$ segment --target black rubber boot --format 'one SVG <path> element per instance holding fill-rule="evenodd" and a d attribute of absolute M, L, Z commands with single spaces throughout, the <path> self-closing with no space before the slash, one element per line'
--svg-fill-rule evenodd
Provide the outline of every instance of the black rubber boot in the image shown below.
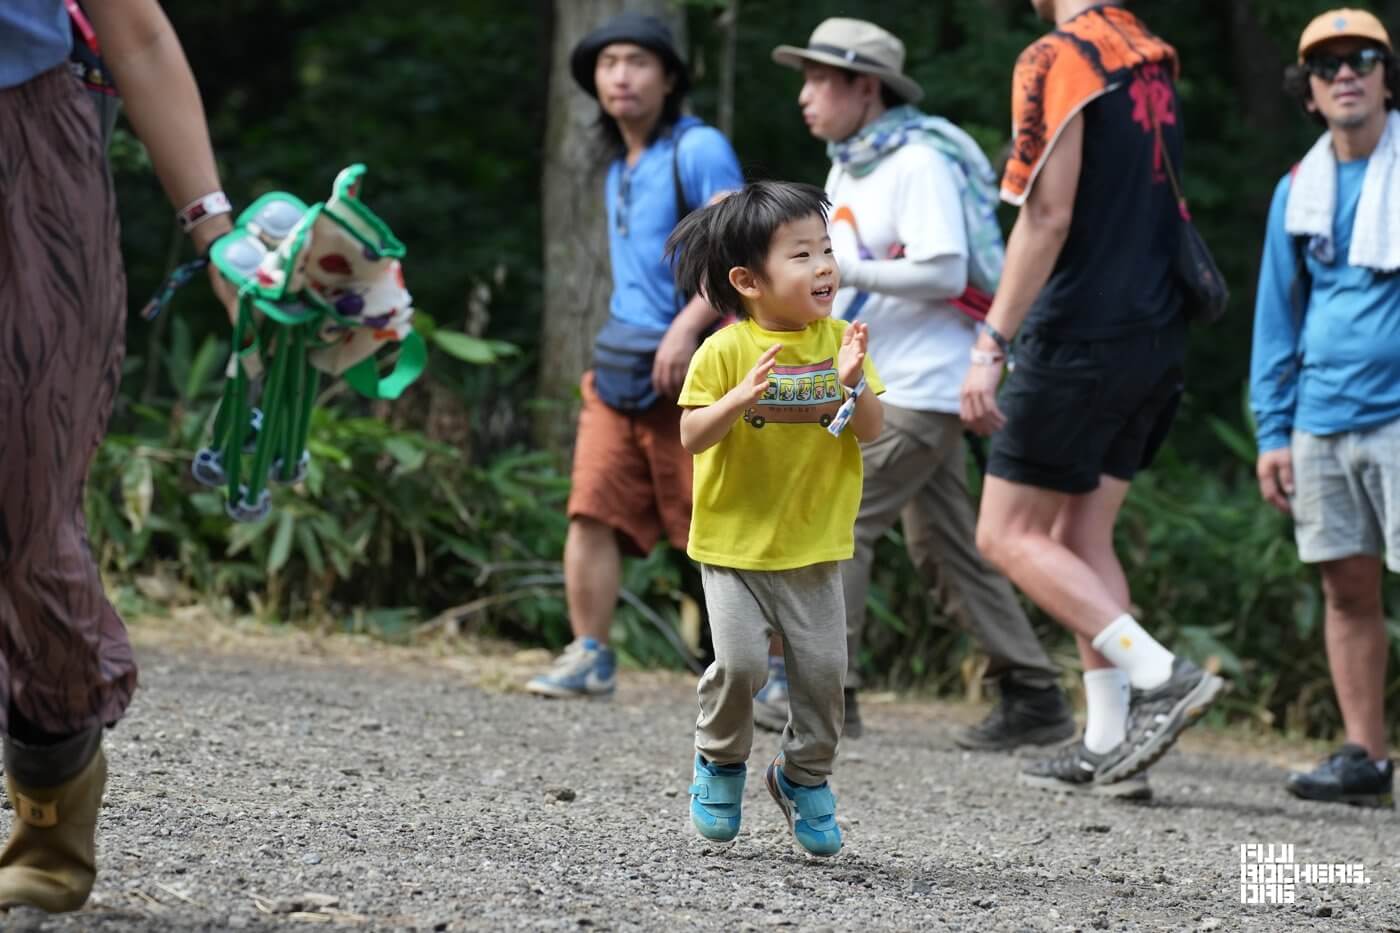
<path fill-rule="evenodd" d="M 845 708 L 845 716 L 842 737 L 853 739 L 860 738 L 863 734 L 863 724 L 859 708 L 856 688 L 845 688 L 844 692 Z"/>

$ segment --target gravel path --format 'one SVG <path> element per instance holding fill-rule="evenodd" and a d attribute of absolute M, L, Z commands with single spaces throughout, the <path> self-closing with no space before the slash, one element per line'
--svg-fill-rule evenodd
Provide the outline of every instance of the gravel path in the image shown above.
<path fill-rule="evenodd" d="M 100 828 L 101 871 L 90 907 L 69 917 L 10 916 L 6 929 L 67 931 L 282 930 L 321 924 L 380 930 L 628 929 L 979 930 L 1400 930 L 1400 823 L 1393 813 L 1297 803 L 1280 792 L 1278 761 L 1311 755 L 1313 750 L 1249 746 L 1228 736 L 1194 736 L 1153 771 L 1157 800 L 1149 806 L 1020 790 L 1008 756 L 967 754 L 953 748 L 951 728 L 979 712 L 969 707 L 867 703 L 867 738 L 843 746 L 835 783 L 848 844 L 840 857 L 821 863 L 798 855 L 762 785 L 761 768 L 777 749 L 774 737 L 761 737 L 751 769 L 744 831 L 731 848 L 703 844 L 688 827 L 686 790 L 695 704 L 691 680 L 668 674 L 629 674 L 612 704 L 536 701 L 509 688 L 539 659 L 382 648 L 303 635 L 199 634 L 164 625 L 136 628 L 144 685 L 130 716 L 107 742 L 113 776 Z M 1241 905 L 1238 844 L 1293 843 L 1298 862 L 1362 862 L 1369 885 L 1299 885 L 1296 905 Z"/>

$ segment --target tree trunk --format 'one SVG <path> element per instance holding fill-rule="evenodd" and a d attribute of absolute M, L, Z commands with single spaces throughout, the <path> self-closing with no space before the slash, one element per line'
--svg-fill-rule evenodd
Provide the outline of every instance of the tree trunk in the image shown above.
<path fill-rule="evenodd" d="M 722 37 L 722 52 L 720 65 L 717 127 L 729 140 L 734 138 L 733 130 L 735 81 L 737 60 L 737 44 L 739 0 L 728 0 L 726 9 L 719 19 Z"/>
<path fill-rule="evenodd" d="M 578 380 L 591 361 L 593 339 L 605 318 L 611 289 L 603 198 L 604 166 L 597 161 L 593 125 L 598 113 L 598 103 L 576 86 L 569 68 L 569 55 L 578 40 L 606 19 L 627 8 L 655 14 L 670 23 L 679 48 L 684 52 L 683 21 L 666 0 L 555 0 L 553 7 L 553 36 L 542 192 L 543 206 L 544 306 L 538 395 L 543 402 L 534 418 L 537 444 L 560 455 L 571 447 L 575 419 Z"/>
<path fill-rule="evenodd" d="M 1232 0 L 1228 15 L 1232 50 L 1231 63 L 1240 98 L 1240 111 L 1247 126 L 1254 131 L 1272 137 L 1282 133 L 1289 125 L 1291 103 L 1282 91 L 1283 68 L 1279 63 L 1292 60 L 1275 42 L 1259 22 L 1255 3 L 1250 0 Z"/>

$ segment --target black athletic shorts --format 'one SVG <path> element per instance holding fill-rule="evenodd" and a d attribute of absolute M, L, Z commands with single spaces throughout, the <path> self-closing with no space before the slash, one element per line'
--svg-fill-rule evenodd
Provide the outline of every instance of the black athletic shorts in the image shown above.
<path fill-rule="evenodd" d="M 1127 481 L 1150 463 L 1164 441 L 1176 413 L 1183 389 L 1187 325 L 1180 315 L 1162 330 L 1107 340 L 1086 341 L 1060 340 L 1030 331 L 1017 342 L 1015 368 L 1001 389 L 998 402 L 1008 422 L 993 438 L 987 473 L 1010 482 L 1079 495 L 1096 489 L 1103 474 Z"/>

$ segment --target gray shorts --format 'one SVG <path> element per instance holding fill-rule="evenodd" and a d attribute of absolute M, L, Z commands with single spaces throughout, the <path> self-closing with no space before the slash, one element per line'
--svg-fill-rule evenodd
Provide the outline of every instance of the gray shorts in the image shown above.
<path fill-rule="evenodd" d="M 1400 573 L 1400 419 L 1375 428 L 1324 436 L 1294 430 L 1291 447 L 1295 482 L 1292 508 L 1300 560 L 1308 564 L 1361 555 L 1383 556 L 1390 571 Z"/>

